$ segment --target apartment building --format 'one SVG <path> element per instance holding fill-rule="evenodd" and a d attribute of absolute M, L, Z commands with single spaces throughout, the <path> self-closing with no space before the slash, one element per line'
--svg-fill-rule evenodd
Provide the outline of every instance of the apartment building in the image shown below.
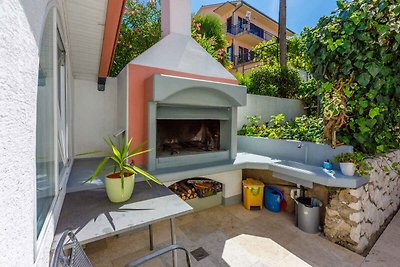
<path fill-rule="evenodd" d="M 244 1 L 228 1 L 209 5 L 205 5 L 200 8 L 196 15 L 200 15 L 213 14 L 220 18 L 225 30 L 225 36 L 228 42 L 227 52 L 229 57 L 233 64 L 232 72 L 244 72 L 260 65 L 260 62 L 254 62 L 254 57 L 253 48 L 261 42 L 270 40 L 274 37 L 278 37 L 278 22 L 263 13 L 251 5 Z M 295 33 L 287 28 L 287 36 L 293 36 Z"/>

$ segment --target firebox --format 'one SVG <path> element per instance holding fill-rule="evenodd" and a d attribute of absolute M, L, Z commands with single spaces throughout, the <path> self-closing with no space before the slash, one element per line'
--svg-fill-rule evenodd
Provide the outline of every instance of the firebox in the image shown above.
<path fill-rule="evenodd" d="M 188 155 L 220 151 L 221 147 L 220 142 L 220 120 L 175 120 L 157 119 L 156 148 L 156 157 L 167 157 L 176 155 Z"/>

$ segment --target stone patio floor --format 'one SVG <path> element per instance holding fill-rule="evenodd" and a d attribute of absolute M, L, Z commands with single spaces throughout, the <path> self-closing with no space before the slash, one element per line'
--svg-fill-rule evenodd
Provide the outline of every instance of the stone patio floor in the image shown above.
<path fill-rule="evenodd" d="M 229 266 L 225 259 L 233 266 L 307 266 L 307 264 L 314 266 L 360 266 L 365 258 L 327 240 L 319 234 L 307 234 L 298 229 L 294 224 L 294 215 L 285 212 L 274 213 L 264 209 L 260 211 L 248 211 L 241 204 L 227 207 L 219 206 L 180 217 L 176 219 L 178 245 L 182 245 L 191 251 L 200 247 L 205 249 L 209 256 L 199 261 L 191 257 L 193 266 Z M 130 261 L 149 253 L 148 228 L 115 237 L 109 238 L 89 244 L 85 248 L 88 255 L 94 265 L 99 267 L 108 266 L 118 267 L 123 266 Z M 169 221 L 154 224 L 154 240 L 156 249 L 168 244 L 170 240 Z M 171 254 L 169 253 L 144 265 L 145 266 L 171 266 Z M 185 266 L 183 253 L 178 251 L 179 266 Z M 249 244 L 249 249 L 241 249 L 245 242 L 252 239 L 254 235 L 254 241 Z M 261 261 L 252 256 L 259 255 L 265 257 Z M 235 243 L 238 238 L 242 238 L 240 242 Z"/>
<path fill-rule="evenodd" d="M 387 227 L 381 235 L 367 256 L 362 266 L 364 267 L 391 266 L 400 266 L 400 210 L 393 218 Z"/>

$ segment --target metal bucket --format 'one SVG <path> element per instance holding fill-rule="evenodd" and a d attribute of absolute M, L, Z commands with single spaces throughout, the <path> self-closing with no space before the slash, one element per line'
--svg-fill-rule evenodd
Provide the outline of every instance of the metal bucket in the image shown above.
<path fill-rule="evenodd" d="M 305 232 L 314 234 L 320 232 L 320 227 L 319 223 L 320 219 L 320 209 L 322 206 L 322 202 L 315 198 L 299 197 L 295 199 L 297 211 L 297 224 L 298 228 Z"/>

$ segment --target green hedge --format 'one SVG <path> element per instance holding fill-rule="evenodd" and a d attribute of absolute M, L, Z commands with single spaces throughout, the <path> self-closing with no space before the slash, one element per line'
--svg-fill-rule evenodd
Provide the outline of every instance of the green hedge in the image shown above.
<path fill-rule="evenodd" d="M 301 81 L 298 71 L 294 69 L 290 68 L 282 68 L 278 65 L 270 66 L 265 65 L 255 69 L 251 73 L 249 79 L 248 89 L 248 93 L 260 95 L 264 95 L 271 96 L 289 98 L 294 98 L 299 88 Z"/>

